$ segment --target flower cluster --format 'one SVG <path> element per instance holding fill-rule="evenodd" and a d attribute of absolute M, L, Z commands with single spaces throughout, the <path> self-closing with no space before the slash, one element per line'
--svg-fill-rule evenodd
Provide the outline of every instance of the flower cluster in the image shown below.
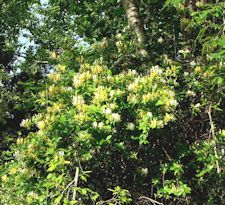
<path fill-rule="evenodd" d="M 42 91 L 40 100 L 38 101 L 45 109 L 40 115 L 36 115 L 30 120 L 26 119 L 21 122 L 21 126 L 28 128 L 34 124 L 39 129 L 35 132 L 31 132 L 27 138 L 17 138 L 17 146 L 22 148 L 15 153 L 15 159 L 21 163 L 9 170 L 11 176 L 18 175 L 22 181 L 30 177 L 38 176 L 37 170 L 27 169 L 26 163 L 35 163 L 35 167 L 40 167 L 46 170 L 49 174 L 46 180 L 46 185 L 52 187 L 59 188 L 65 186 L 65 182 L 60 181 L 62 177 L 68 177 L 68 171 L 70 167 L 76 165 L 78 159 L 82 162 L 91 159 L 104 144 L 109 144 L 116 149 L 125 149 L 125 147 L 132 139 L 142 144 L 149 143 L 148 134 L 151 129 L 159 129 L 175 119 L 173 113 L 178 103 L 171 84 L 176 81 L 175 74 L 177 71 L 176 67 L 167 68 L 165 72 L 158 66 L 153 66 L 147 74 L 143 75 L 138 74 L 135 70 L 127 70 L 115 75 L 104 65 L 95 63 L 92 65 L 84 63 L 80 67 L 80 72 L 66 73 L 64 66 L 58 66 L 57 71 L 49 75 L 51 84 L 46 91 Z M 35 201 L 36 195 L 32 193 L 27 194 L 28 198 L 27 201 Z M 8 181 L 8 175 L 2 175 L 2 181 Z M 62 148 L 66 143 L 67 149 L 63 150 Z M 132 157 L 136 157 L 134 152 Z"/>

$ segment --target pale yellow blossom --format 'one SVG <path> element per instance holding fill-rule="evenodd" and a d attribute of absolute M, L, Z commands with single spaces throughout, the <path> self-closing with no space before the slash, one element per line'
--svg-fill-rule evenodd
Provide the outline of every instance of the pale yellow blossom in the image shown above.
<path fill-rule="evenodd" d="M 104 86 L 99 86 L 96 90 L 94 94 L 94 98 L 93 101 L 99 103 L 97 102 L 102 102 L 107 100 L 108 98 L 108 94 L 106 88 L 102 87 Z"/>
<path fill-rule="evenodd" d="M 54 85 L 50 85 L 48 90 L 48 94 L 51 96 L 57 93 L 58 93 L 58 87 Z"/>
<path fill-rule="evenodd" d="M 3 182 L 9 181 L 8 180 L 8 179 L 7 175 L 4 175 L 1 177 Z"/>
<path fill-rule="evenodd" d="M 111 116 L 112 121 L 114 122 L 118 122 L 122 119 L 121 118 L 120 114 L 116 113 L 112 113 Z"/>
<path fill-rule="evenodd" d="M 166 113 L 164 117 L 164 122 L 167 123 L 173 120 L 174 120 L 174 115 Z"/>
<path fill-rule="evenodd" d="M 127 129 L 130 130 L 134 130 L 135 128 L 135 124 L 133 123 L 128 123 L 127 125 Z"/>
<path fill-rule="evenodd" d="M 112 110 L 109 108 L 107 108 L 103 110 L 103 113 L 107 115 L 112 113 Z"/>
<path fill-rule="evenodd" d="M 17 169 L 18 168 L 14 167 L 10 169 L 9 173 L 12 175 L 16 174 L 17 173 Z"/>
<path fill-rule="evenodd" d="M 85 103 L 85 102 L 82 96 L 80 95 L 75 95 L 77 96 L 73 96 L 72 103 L 75 107 L 79 107 Z"/>
<path fill-rule="evenodd" d="M 62 72 L 63 74 L 66 70 L 66 66 L 64 65 L 60 65 L 60 64 L 56 66 L 56 70 Z"/>
<path fill-rule="evenodd" d="M 28 128 L 32 125 L 32 121 L 29 119 L 23 119 L 21 123 L 20 124 L 21 127 Z"/>
<path fill-rule="evenodd" d="M 51 81 L 56 82 L 60 80 L 61 78 L 61 77 L 60 73 L 50 73 L 48 76 L 48 77 Z"/>
<path fill-rule="evenodd" d="M 97 128 L 98 124 L 97 122 L 93 122 L 92 125 L 94 128 Z"/>
<path fill-rule="evenodd" d="M 154 117 L 153 116 L 152 112 L 147 112 L 147 116 L 150 118 Z"/>
<path fill-rule="evenodd" d="M 19 145 L 24 143 L 24 139 L 22 138 L 18 138 L 17 141 L 18 146 Z"/>
<path fill-rule="evenodd" d="M 109 106 L 109 108 L 113 110 L 117 108 L 118 108 L 117 104 L 113 103 L 110 103 Z"/>
<path fill-rule="evenodd" d="M 127 97 L 127 101 L 130 103 L 135 104 L 137 103 L 137 96 L 133 94 L 129 94 Z"/>
<path fill-rule="evenodd" d="M 44 129 L 46 125 L 44 121 L 41 121 L 37 122 L 37 127 L 41 130 L 43 130 Z"/>
<path fill-rule="evenodd" d="M 157 126 L 157 121 L 158 120 L 155 119 L 151 120 L 150 125 L 152 129 L 156 128 Z"/>
<path fill-rule="evenodd" d="M 103 122 L 99 122 L 98 124 L 98 128 L 101 129 L 105 128 L 104 127 L 104 123 Z"/>

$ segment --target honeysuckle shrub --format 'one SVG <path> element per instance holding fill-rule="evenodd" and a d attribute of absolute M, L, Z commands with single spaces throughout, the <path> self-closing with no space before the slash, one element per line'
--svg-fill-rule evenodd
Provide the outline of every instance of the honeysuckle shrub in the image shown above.
<path fill-rule="evenodd" d="M 79 182 L 76 188 L 77 198 L 83 201 L 88 200 L 96 201 L 99 196 L 95 189 L 86 183 L 92 170 L 91 161 L 101 164 L 101 160 L 110 160 L 110 155 L 117 153 L 120 158 L 132 160 L 136 157 L 132 147 L 144 146 L 149 143 L 149 131 L 162 128 L 175 119 L 174 112 L 178 103 L 173 89 L 178 85 L 176 81 L 176 75 L 179 71 L 179 67 L 172 66 L 165 69 L 158 66 L 150 67 L 147 75 L 139 74 L 134 70 L 127 70 L 115 75 L 102 63 L 96 62 L 92 64 L 81 63 L 79 72 L 65 72 L 66 68 L 62 65 L 58 65 L 55 72 L 49 74 L 50 85 L 46 90 L 41 92 L 38 102 L 45 111 L 35 115 L 30 119 L 24 119 L 20 125 L 31 131 L 26 138 L 18 138 L 12 156 L 12 160 L 5 164 L 7 168 L 2 177 L 2 189 L 7 192 L 9 198 L 3 199 L 9 203 L 18 198 L 24 203 L 35 204 L 72 204 L 73 185 L 69 184 L 73 181 L 75 174 L 75 167 L 80 167 Z"/>

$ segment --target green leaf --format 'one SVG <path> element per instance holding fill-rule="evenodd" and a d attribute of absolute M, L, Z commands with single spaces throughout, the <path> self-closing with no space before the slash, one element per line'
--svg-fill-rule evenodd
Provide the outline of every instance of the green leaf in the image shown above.
<path fill-rule="evenodd" d="M 57 197 L 54 201 L 55 204 L 59 204 L 61 200 L 63 197 L 62 195 L 61 195 Z"/>

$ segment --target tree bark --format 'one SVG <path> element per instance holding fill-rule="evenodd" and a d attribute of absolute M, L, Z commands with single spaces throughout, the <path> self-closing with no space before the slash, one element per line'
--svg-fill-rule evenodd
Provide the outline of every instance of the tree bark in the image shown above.
<path fill-rule="evenodd" d="M 223 16 L 223 34 L 225 34 L 225 3 L 224 3 Z"/>
<path fill-rule="evenodd" d="M 140 50 L 140 54 L 144 57 L 146 57 L 148 56 L 148 52 L 146 48 L 145 49 L 146 43 L 146 38 L 142 21 L 141 20 L 140 16 L 138 12 L 138 9 L 136 5 L 134 0 L 123 0 L 123 6 L 126 12 L 126 16 L 128 20 L 128 23 L 133 32 L 136 34 L 137 38 L 137 40 L 141 48 Z"/>

